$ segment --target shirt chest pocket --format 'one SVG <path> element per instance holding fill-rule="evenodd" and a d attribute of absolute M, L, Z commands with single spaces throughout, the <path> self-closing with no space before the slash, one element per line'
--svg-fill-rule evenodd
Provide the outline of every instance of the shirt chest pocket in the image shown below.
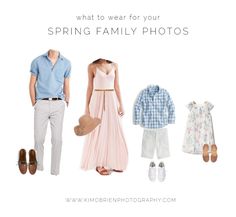
<path fill-rule="evenodd" d="M 142 103 L 142 107 L 145 113 L 151 112 L 153 110 L 154 106 L 153 100 L 149 99 L 151 98 L 146 98 Z"/>
<path fill-rule="evenodd" d="M 155 100 L 155 107 L 158 112 L 165 112 L 166 106 L 165 105 L 165 101 L 162 99 L 158 98 L 156 99 Z"/>

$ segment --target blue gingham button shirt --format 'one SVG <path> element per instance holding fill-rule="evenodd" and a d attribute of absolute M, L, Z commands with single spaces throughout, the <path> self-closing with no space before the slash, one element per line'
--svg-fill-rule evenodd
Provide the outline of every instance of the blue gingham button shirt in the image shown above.
<path fill-rule="evenodd" d="M 153 128 L 153 129 L 165 127 L 166 125 L 175 123 L 175 108 L 172 100 L 168 92 L 164 89 L 156 85 L 151 85 L 146 88 L 147 89 L 142 90 L 138 96 L 134 105 L 133 118 L 133 123 L 136 125 L 140 125 L 145 128 Z"/>

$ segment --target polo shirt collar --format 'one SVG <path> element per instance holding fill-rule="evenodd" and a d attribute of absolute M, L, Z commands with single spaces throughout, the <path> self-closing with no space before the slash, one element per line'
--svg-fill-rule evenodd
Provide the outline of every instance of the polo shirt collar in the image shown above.
<path fill-rule="evenodd" d="M 49 59 L 48 52 L 50 51 L 47 51 L 47 52 L 42 55 L 46 57 Z M 59 54 L 58 59 L 64 60 L 63 59 L 63 57 L 59 51 Z"/>

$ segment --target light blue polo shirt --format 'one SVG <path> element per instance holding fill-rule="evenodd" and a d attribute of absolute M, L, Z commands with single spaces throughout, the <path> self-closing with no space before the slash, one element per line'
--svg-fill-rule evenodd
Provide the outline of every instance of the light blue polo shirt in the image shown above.
<path fill-rule="evenodd" d="M 59 55 L 57 62 L 53 65 L 50 60 L 48 56 L 48 52 L 36 58 L 32 61 L 31 66 L 30 72 L 37 77 L 36 86 L 36 100 L 42 99 L 45 98 L 58 97 L 62 99 L 64 99 L 64 95 L 63 90 L 64 79 L 69 77 L 71 72 L 71 64 L 69 60 L 64 57 L 60 54 Z"/>

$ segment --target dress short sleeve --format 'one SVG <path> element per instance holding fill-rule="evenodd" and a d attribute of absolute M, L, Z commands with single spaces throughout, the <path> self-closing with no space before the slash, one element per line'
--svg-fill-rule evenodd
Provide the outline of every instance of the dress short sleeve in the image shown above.
<path fill-rule="evenodd" d="M 213 109 L 214 105 L 207 101 L 205 103 L 209 111 Z"/>
<path fill-rule="evenodd" d="M 193 102 L 195 101 L 189 103 L 189 105 L 188 103 L 186 107 L 191 111 L 194 105 L 195 104 L 197 103 Z"/>

